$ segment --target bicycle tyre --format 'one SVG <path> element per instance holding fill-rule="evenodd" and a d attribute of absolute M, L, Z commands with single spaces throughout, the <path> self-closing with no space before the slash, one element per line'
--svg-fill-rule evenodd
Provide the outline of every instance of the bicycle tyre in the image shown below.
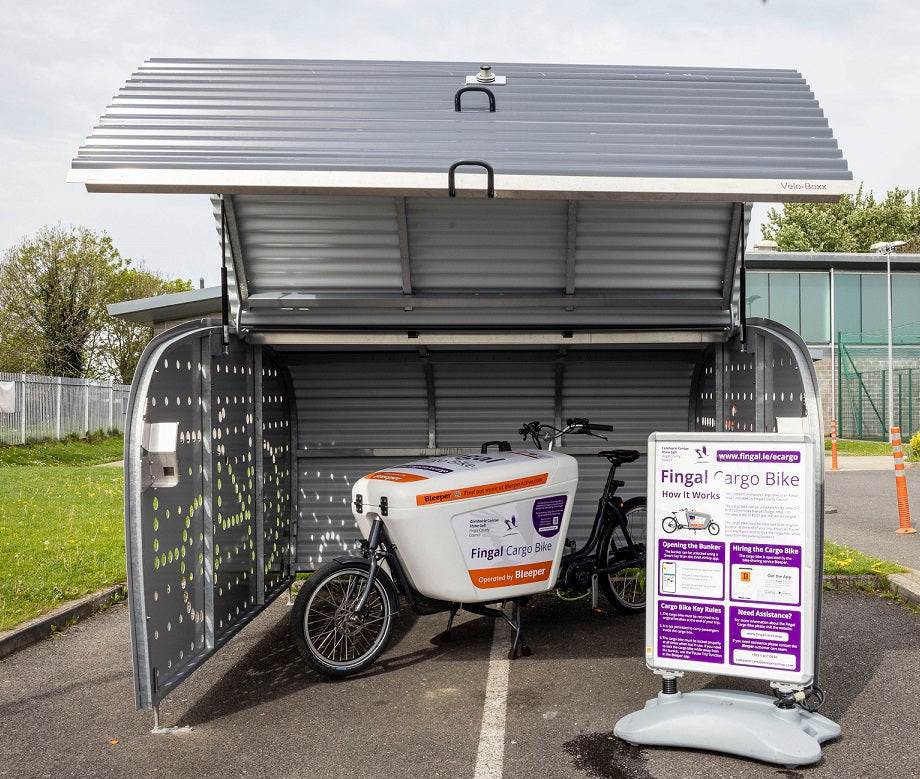
<path fill-rule="evenodd" d="M 675 532 L 678 528 L 678 523 L 675 517 L 671 516 L 666 516 L 662 521 L 662 529 L 667 533 L 671 533 Z"/>
<path fill-rule="evenodd" d="M 600 575 L 599 582 L 606 598 L 618 611 L 626 614 L 641 613 L 646 607 L 646 577 L 645 554 L 641 553 L 638 560 L 627 559 L 628 564 L 611 572 Z M 634 544 L 641 544 L 644 550 L 646 531 L 647 504 L 645 497 L 636 497 L 625 502 L 622 510 L 628 532 Z M 607 527 L 601 542 L 601 561 L 606 561 L 603 566 L 616 565 L 617 559 L 629 554 L 628 548 L 622 527 L 616 522 Z"/>
<path fill-rule="evenodd" d="M 719 525 L 714 522 L 710 522 L 707 528 L 710 534 L 715 535 L 719 533 L 720 529 Z"/>
<path fill-rule="evenodd" d="M 305 662 L 315 670 L 327 676 L 339 678 L 357 673 L 371 665 L 386 648 L 391 638 L 398 602 L 395 588 L 385 570 L 378 571 L 362 617 L 354 614 L 353 607 L 364 590 L 370 571 L 369 563 L 357 562 L 344 563 L 333 562 L 322 566 L 304 584 L 295 601 L 291 617 L 291 629 L 298 649 Z"/>

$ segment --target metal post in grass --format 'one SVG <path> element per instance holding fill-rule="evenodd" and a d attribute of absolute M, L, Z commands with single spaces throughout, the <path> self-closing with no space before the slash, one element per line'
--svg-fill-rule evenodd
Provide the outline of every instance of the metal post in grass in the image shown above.
<path fill-rule="evenodd" d="M 916 533 L 916 529 L 911 526 L 903 458 L 900 427 L 895 425 L 894 412 L 893 349 L 892 318 L 892 286 L 890 256 L 896 247 L 904 245 L 906 241 L 892 241 L 872 243 L 870 250 L 886 257 L 887 323 L 888 376 L 888 401 L 887 416 L 890 426 L 890 438 L 894 460 L 897 499 L 899 514 L 899 527 L 896 532 L 902 534 Z"/>
<path fill-rule="evenodd" d="M 834 330 L 835 326 L 835 303 L 834 280 L 834 268 L 831 266 L 829 275 L 830 309 L 830 316 L 831 374 L 831 397 L 832 409 L 830 425 L 831 445 L 831 469 L 835 471 L 839 469 L 837 445 L 837 417 L 838 413 L 837 392 L 837 362 L 835 352 Z"/>
<path fill-rule="evenodd" d="M 90 383 L 87 379 L 84 388 L 84 404 L 83 427 L 84 436 L 89 434 L 89 417 L 90 395 Z"/>
<path fill-rule="evenodd" d="M 56 377 L 55 384 L 55 440 L 61 440 L 62 400 L 62 377 Z"/>
<path fill-rule="evenodd" d="M 20 405 L 20 443 L 24 445 L 26 442 L 26 374 L 24 373 L 20 375 L 20 380 L 19 395 L 21 396 Z"/>

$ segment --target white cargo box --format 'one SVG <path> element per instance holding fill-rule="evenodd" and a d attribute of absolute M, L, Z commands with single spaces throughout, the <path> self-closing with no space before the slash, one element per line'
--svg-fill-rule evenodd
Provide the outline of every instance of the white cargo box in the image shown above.
<path fill-rule="evenodd" d="M 359 495 L 362 509 L 353 511 L 360 529 L 366 538 L 374 516 L 381 516 L 403 566 L 418 591 L 429 597 L 461 603 L 494 601 L 550 590 L 556 580 L 578 480 L 577 462 L 568 455 L 549 451 L 523 450 L 439 457 L 415 461 L 362 477 L 353 487 L 353 507 Z M 381 508 L 381 499 L 385 499 L 386 513 Z"/>

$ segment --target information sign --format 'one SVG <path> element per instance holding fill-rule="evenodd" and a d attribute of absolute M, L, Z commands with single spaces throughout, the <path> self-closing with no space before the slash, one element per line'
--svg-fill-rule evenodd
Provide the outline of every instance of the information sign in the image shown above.
<path fill-rule="evenodd" d="M 814 443 L 806 435 L 747 434 L 655 433 L 649 439 L 648 592 L 646 659 L 651 667 L 664 670 L 705 672 L 806 685 L 813 679 L 815 647 L 815 506 L 813 464 Z"/>

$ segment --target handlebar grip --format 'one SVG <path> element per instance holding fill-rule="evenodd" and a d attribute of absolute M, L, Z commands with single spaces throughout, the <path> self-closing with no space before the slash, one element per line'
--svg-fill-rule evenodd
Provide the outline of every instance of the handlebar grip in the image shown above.
<path fill-rule="evenodd" d="M 611 425 L 597 424 L 590 423 L 585 427 L 589 431 L 597 430 L 600 431 L 611 432 L 615 429 Z"/>

